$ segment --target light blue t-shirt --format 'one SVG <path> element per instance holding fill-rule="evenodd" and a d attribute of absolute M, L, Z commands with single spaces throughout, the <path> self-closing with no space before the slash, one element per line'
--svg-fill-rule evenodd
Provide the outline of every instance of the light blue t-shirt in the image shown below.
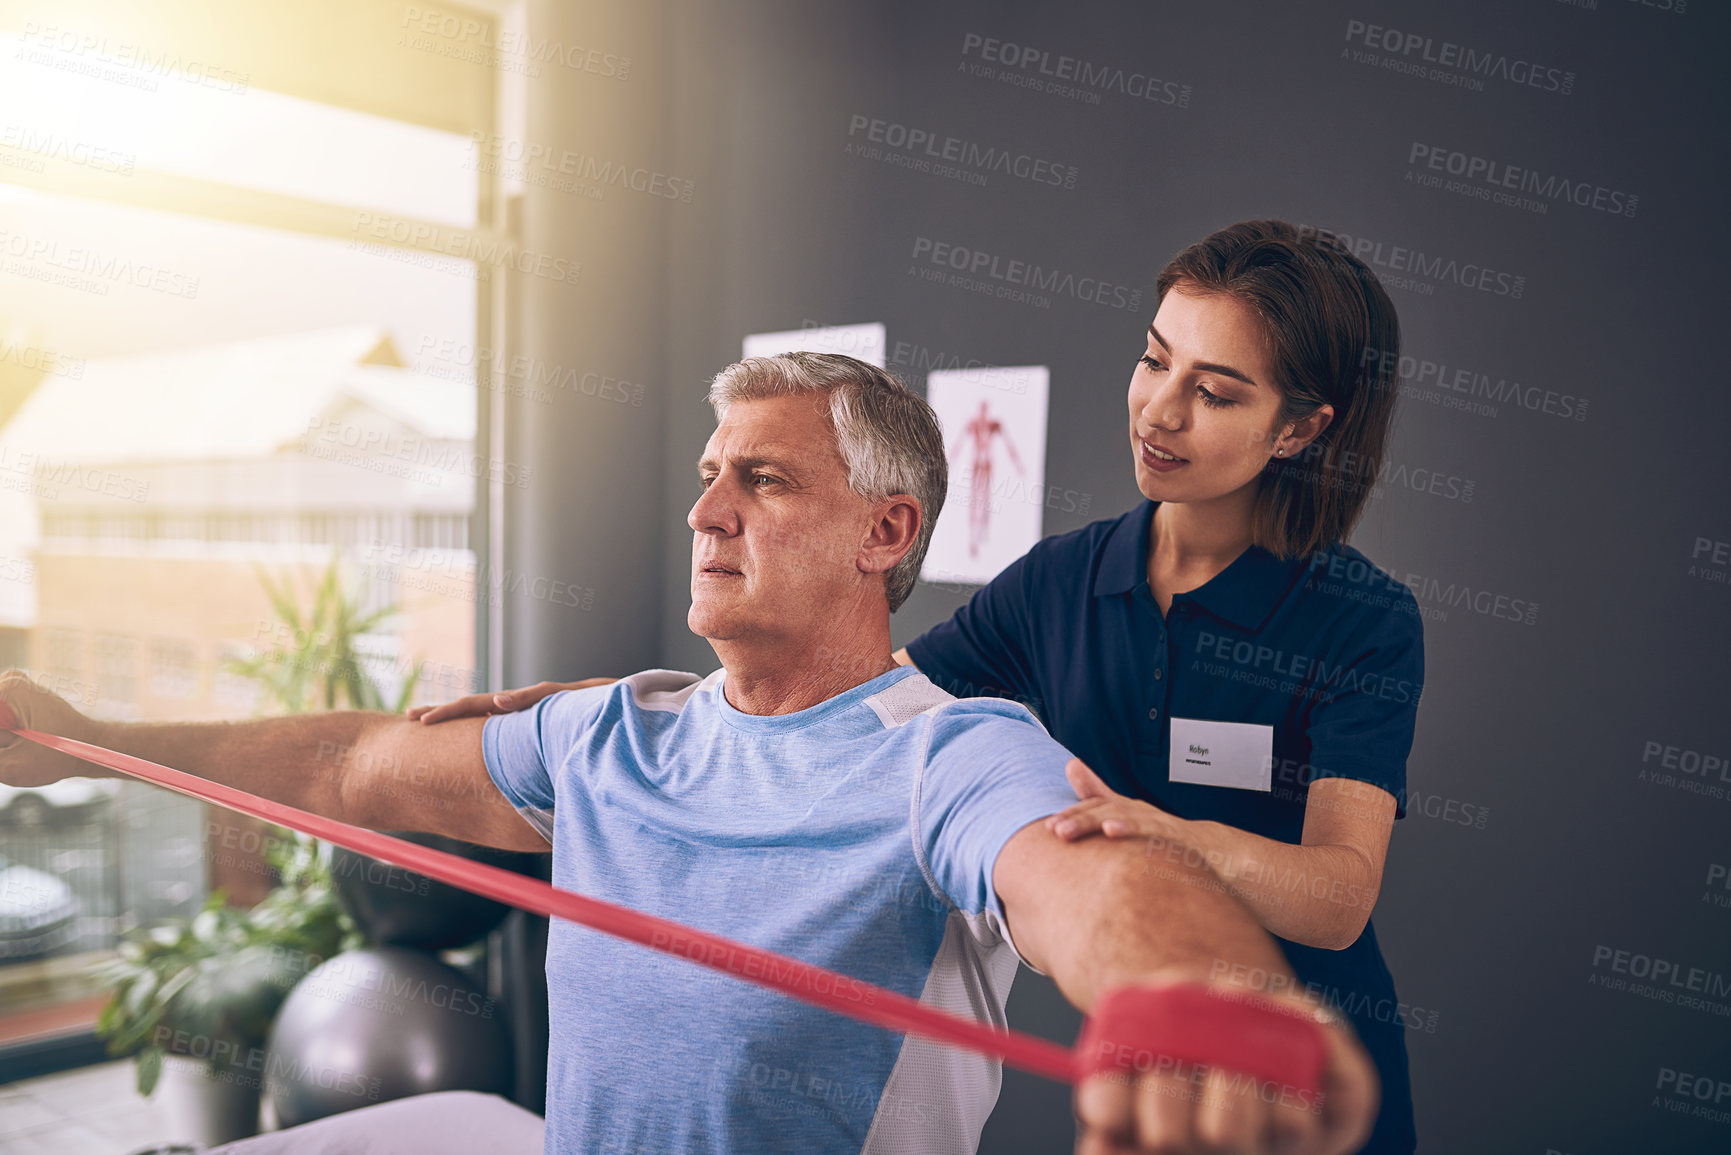
<path fill-rule="evenodd" d="M 1000 1027 L 1017 960 L 991 880 L 999 849 L 1022 827 L 1076 802 L 1062 771 L 1069 756 L 1022 705 L 999 699 L 954 699 L 911 667 L 900 667 L 804 711 L 771 717 L 741 713 L 722 695 L 723 670 L 707 676 L 651 669 L 605 687 L 557 693 L 524 712 L 489 717 L 482 734 L 487 769 L 503 794 L 553 845 L 553 884 L 804 960 Z M 546 1110 L 548 1155 L 972 1153 L 999 1091 L 1000 1065 L 984 1057 L 866 1025 L 731 976 L 554 918 L 547 948 L 550 1036 Z"/>

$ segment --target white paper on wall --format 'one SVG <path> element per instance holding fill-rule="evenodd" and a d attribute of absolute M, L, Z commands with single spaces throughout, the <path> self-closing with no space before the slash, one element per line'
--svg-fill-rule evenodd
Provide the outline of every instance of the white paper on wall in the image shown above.
<path fill-rule="evenodd" d="M 984 585 L 1041 538 L 1049 383 L 1048 366 L 932 370 L 927 379 L 927 398 L 942 423 L 949 462 L 949 488 L 921 573 L 925 581 Z"/>
<path fill-rule="evenodd" d="M 851 356 L 881 368 L 885 366 L 886 328 L 881 322 L 835 326 L 810 326 L 787 331 L 746 335 L 743 344 L 743 357 L 772 356 L 788 352 L 809 352 L 836 353 Z"/>

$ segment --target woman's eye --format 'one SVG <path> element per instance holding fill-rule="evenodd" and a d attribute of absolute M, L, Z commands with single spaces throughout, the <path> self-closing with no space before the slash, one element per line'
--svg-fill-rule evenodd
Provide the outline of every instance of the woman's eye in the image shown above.
<path fill-rule="evenodd" d="M 1154 359 L 1151 355 L 1144 354 L 1139 359 L 1139 363 L 1147 367 L 1152 371 L 1157 371 L 1164 368 L 1162 364 Z"/>
<path fill-rule="evenodd" d="M 1214 408 L 1224 408 L 1237 403 L 1213 393 L 1203 386 L 1198 385 L 1197 389 L 1201 400 L 1206 406 Z"/>

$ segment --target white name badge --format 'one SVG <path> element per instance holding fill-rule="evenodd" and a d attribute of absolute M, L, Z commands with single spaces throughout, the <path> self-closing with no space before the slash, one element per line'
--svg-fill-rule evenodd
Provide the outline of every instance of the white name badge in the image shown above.
<path fill-rule="evenodd" d="M 1273 727 L 1269 725 L 1199 720 L 1174 717 L 1170 721 L 1169 781 L 1269 792 L 1271 787 Z"/>

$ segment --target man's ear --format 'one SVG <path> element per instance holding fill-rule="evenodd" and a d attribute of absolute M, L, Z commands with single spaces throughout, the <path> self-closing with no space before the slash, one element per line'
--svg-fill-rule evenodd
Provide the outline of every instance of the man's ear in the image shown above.
<path fill-rule="evenodd" d="M 859 552 L 858 566 L 862 573 L 886 573 L 900 561 L 912 547 L 923 524 L 923 510 L 918 500 L 910 495 L 902 494 L 892 496 L 874 506 L 873 518 Z"/>

